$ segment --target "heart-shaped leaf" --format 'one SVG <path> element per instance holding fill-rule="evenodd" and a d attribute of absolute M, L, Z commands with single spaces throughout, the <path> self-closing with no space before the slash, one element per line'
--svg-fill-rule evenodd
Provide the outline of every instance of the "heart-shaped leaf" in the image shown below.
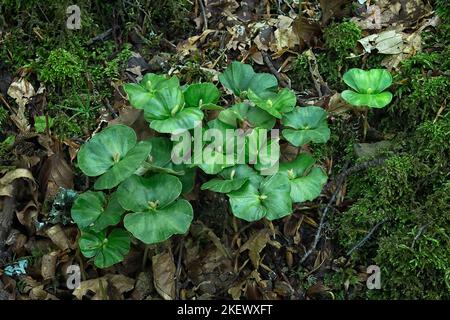
<path fill-rule="evenodd" d="M 257 172 L 247 165 L 238 165 L 225 169 L 218 174 L 220 178 L 216 178 L 204 183 L 201 187 L 202 190 L 210 190 L 214 192 L 224 193 L 228 193 L 232 191 L 240 189 L 248 180 L 252 176 L 257 175 Z"/>
<path fill-rule="evenodd" d="M 344 100 L 355 106 L 365 106 L 373 108 L 382 108 L 391 102 L 393 95 L 389 92 L 382 92 L 392 84 L 392 76 L 386 69 L 372 69 L 367 71 L 357 68 L 353 68 L 346 72 L 343 77 L 345 83 L 356 91 L 345 90 L 341 95 Z"/>
<path fill-rule="evenodd" d="M 310 170 L 315 161 L 311 155 L 302 152 L 294 161 L 287 163 L 281 163 L 279 167 L 280 173 L 287 175 L 291 183 L 291 190 L 290 194 L 293 202 L 298 202 L 311 201 L 319 196 L 328 178 L 321 168 L 315 167 Z"/>
<path fill-rule="evenodd" d="M 259 94 L 254 93 L 251 89 L 248 92 L 248 98 L 258 107 L 264 110 L 273 116 L 280 119 L 282 118 L 282 114 L 292 111 L 295 107 L 296 103 L 296 98 L 294 93 L 290 90 L 286 88 L 277 93 L 270 92 L 262 92 Z"/>
<path fill-rule="evenodd" d="M 196 108 L 185 108 L 173 115 L 161 120 L 153 120 L 144 112 L 145 117 L 150 123 L 151 128 L 158 132 L 165 133 L 172 133 L 178 130 L 185 130 L 192 129 L 196 126 L 202 121 L 204 114 L 200 109 Z"/>
<path fill-rule="evenodd" d="M 118 200 L 122 207 L 133 212 L 126 215 L 124 219 L 125 228 L 133 234 L 138 239 L 148 244 L 160 242 L 166 240 L 174 234 L 182 234 L 187 231 L 193 218 L 193 211 L 191 205 L 185 200 L 181 199 L 177 200 L 182 190 L 182 184 L 176 177 L 166 174 L 157 174 L 147 178 L 133 175 L 122 183 L 117 190 L 118 196 Z"/>
<path fill-rule="evenodd" d="M 178 78 L 174 77 L 169 79 L 162 75 L 158 75 L 150 73 L 147 73 L 143 78 L 140 84 L 125 84 L 124 89 L 128 96 L 130 102 L 132 106 L 138 109 L 144 109 L 148 104 L 150 99 L 154 96 L 155 92 L 164 88 L 173 87 L 179 87 L 179 82 Z"/>
<path fill-rule="evenodd" d="M 309 142 L 318 143 L 324 143 L 328 141 L 330 137 L 330 130 L 327 123 L 327 115 L 324 109 L 314 106 L 307 107 L 303 107 L 297 108 L 293 111 L 284 115 L 282 119 L 283 126 L 288 127 L 282 131 L 282 133 L 285 139 L 295 146 L 301 146 Z"/>
<path fill-rule="evenodd" d="M 290 182 L 286 175 L 280 174 L 276 174 L 262 180 L 259 184 L 249 181 L 246 182 L 243 187 L 228 194 L 233 214 L 237 217 L 247 221 L 255 221 L 265 217 L 270 220 L 278 219 L 283 217 L 292 213 L 292 201 L 290 195 Z"/>
<path fill-rule="evenodd" d="M 136 144 L 137 138 L 134 130 L 129 127 L 122 125 L 115 125 L 105 129 L 91 138 L 88 142 L 83 145 L 77 155 L 78 160 L 78 164 L 83 173 L 89 176 L 97 176 L 102 175 L 93 186 L 97 189 L 109 189 L 114 187 L 134 173 L 148 156 L 151 149 L 151 144 L 147 142 L 143 141 Z"/>
<path fill-rule="evenodd" d="M 112 194 L 107 200 L 103 192 L 98 192 L 88 191 L 83 193 L 76 198 L 71 210 L 71 214 L 74 221 L 80 229 L 88 229 L 95 232 L 99 232 L 105 229 L 109 226 L 117 225 L 120 221 L 122 216 L 125 211 L 118 202 L 116 193 Z"/>
<path fill-rule="evenodd" d="M 188 86 L 184 93 L 185 102 L 188 107 L 195 107 L 202 108 L 203 105 L 215 105 L 219 100 L 220 96 L 220 92 L 214 84 L 210 83 L 199 83 L 197 84 L 193 84 Z"/>
<path fill-rule="evenodd" d="M 120 229 L 113 229 L 109 235 L 104 231 L 97 233 L 87 231 L 83 231 L 79 243 L 80 250 L 85 257 L 90 258 L 94 258 L 94 264 L 100 268 L 107 268 L 119 262 L 121 262 L 128 253 L 130 249 L 130 238 L 127 231 Z"/>
<path fill-rule="evenodd" d="M 234 128 L 231 126 L 222 122 L 217 119 L 208 122 L 208 130 L 204 132 L 203 149 L 199 152 L 194 153 L 193 162 L 199 166 L 206 174 L 216 174 L 223 170 L 223 169 L 234 165 L 236 160 L 235 147 L 236 138 L 234 134 Z M 227 138 L 227 130 L 232 134 L 232 138 Z M 234 148 L 232 150 L 228 150 L 227 143 Z"/>
<path fill-rule="evenodd" d="M 219 80 L 222 84 L 224 86 L 233 92 L 236 96 L 240 96 L 245 93 L 250 89 L 255 93 L 259 93 L 265 91 L 275 90 L 277 88 L 278 84 L 276 77 L 271 74 L 265 73 L 255 73 L 251 66 L 240 62 L 234 61 L 227 68 L 223 73 L 219 75 Z"/>
<path fill-rule="evenodd" d="M 236 128 L 240 127 L 245 122 L 254 128 L 257 127 L 267 129 L 272 129 L 276 123 L 276 119 L 272 115 L 265 111 L 261 109 L 256 107 L 252 107 L 245 103 L 240 103 L 235 105 L 220 112 L 218 118 L 221 121 Z"/>
<path fill-rule="evenodd" d="M 391 92 L 384 92 L 376 94 L 359 93 L 349 90 L 344 90 L 341 94 L 342 98 L 349 103 L 354 106 L 365 106 L 373 108 L 382 108 L 388 105 L 392 100 L 393 96 Z"/>

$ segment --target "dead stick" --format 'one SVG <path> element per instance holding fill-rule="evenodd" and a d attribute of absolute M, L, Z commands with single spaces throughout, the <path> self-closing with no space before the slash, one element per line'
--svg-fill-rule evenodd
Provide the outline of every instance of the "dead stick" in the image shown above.
<path fill-rule="evenodd" d="M 262 56 L 265 63 L 271 72 L 278 80 L 280 84 L 280 86 L 284 87 L 289 88 L 289 84 L 283 79 L 277 69 L 275 68 L 271 59 L 267 53 L 263 51 L 261 51 Z"/>
<path fill-rule="evenodd" d="M 325 223 L 325 219 L 329 211 L 336 199 L 342 185 L 348 175 L 354 172 L 369 168 L 369 167 L 382 164 L 387 158 L 379 158 L 358 164 L 348 169 L 349 162 L 347 161 L 342 172 L 339 176 L 336 182 L 336 188 L 333 194 L 325 208 L 322 213 L 320 221 L 319 226 L 315 235 L 314 241 L 309 250 L 305 253 L 300 261 L 300 265 L 305 261 L 316 248 L 319 241 L 321 237 L 321 233 Z"/>
<path fill-rule="evenodd" d="M 367 234 L 364 238 L 359 241 L 353 248 L 349 250 L 346 254 L 348 256 L 356 250 L 363 246 L 371 237 L 376 230 L 389 219 L 386 218 L 376 224 Z"/>

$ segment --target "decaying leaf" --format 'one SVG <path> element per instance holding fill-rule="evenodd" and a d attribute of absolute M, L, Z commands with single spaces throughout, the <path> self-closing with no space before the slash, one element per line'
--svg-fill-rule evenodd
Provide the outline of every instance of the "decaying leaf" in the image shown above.
<path fill-rule="evenodd" d="M 70 242 L 66 234 L 60 225 L 55 225 L 45 231 L 47 235 L 56 246 L 62 250 L 67 250 L 71 248 Z"/>
<path fill-rule="evenodd" d="M 16 215 L 19 221 L 27 230 L 29 234 L 33 234 L 35 233 L 38 220 L 39 209 L 34 201 L 30 201 L 22 210 L 16 212 Z"/>
<path fill-rule="evenodd" d="M 24 78 L 20 78 L 19 80 L 12 82 L 7 92 L 8 95 L 14 99 L 19 106 L 20 108 L 24 108 L 25 106 L 36 93 L 34 87 Z"/>
<path fill-rule="evenodd" d="M 39 180 L 42 193 L 46 195 L 46 198 L 51 198 L 55 196 L 60 188 L 69 189 L 73 189 L 73 172 L 71 167 L 66 161 L 62 152 L 59 152 L 52 155 L 46 159 L 40 172 L 39 176 Z"/>
<path fill-rule="evenodd" d="M 375 49 L 382 54 L 399 54 L 403 52 L 405 45 L 403 41 L 404 35 L 395 31 L 394 29 L 389 31 L 385 31 L 377 34 L 373 34 L 359 40 L 358 40 L 362 45 L 365 51 L 368 53 Z"/>
<path fill-rule="evenodd" d="M 265 248 L 270 239 L 271 230 L 267 229 L 261 229 L 258 233 L 254 234 L 240 249 L 240 252 L 245 252 L 243 251 L 248 250 L 250 259 L 255 269 L 259 269 L 260 259 L 260 255 L 261 251 Z"/>
<path fill-rule="evenodd" d="M 134 280 L 130 278 L 123 275 L 117 274 L 108 274 L 103 277 L 84 281 L 81 282 L 79 287 L 74 290 L 73 294 L 78 300 L 82 300 L 83 296 L 85 296 L 90 290 L 95 294 L 91 300 L 100 300 L 109 298 L 107 290 L 108 286 L 112 286 L 121 294 L 131 291 L 134 287 Z"/>
<path fill-rule="evenodd" d="M 350 9 L 348 5 L 352 2 L 349 0 L 320 0 L 320 5 L 322 9 L 322 23 L 323 25 L 327 25 L 331 18 L 338 18 L 344 16 Z"/>
<path fill-rule="evenodd" d="M 55 277 L 55 273 L 57 260 L 57 252 L 52 252 L 48 254 L 46 254 L 42 257 L 41 268 L 41 274 L 43 279 L 45 280 L 52 279 Z"/>
<path fill-rule="evenodd" d="M 7 196 L 11 197 L 12 196 L 13 188 L 12 182 L 17 179 L 25 178 L 26 179 L 30 180 L 34 183 L 36 182 L 35 181 L 31 172 L 27 169 L 15 169 L 15 170 L 7 172 L 1 179 L 0 177 L 0 196 Z"/>
<path fill-rule="evenodd" d="M 176 288 L 175 279 L 176 267 L 174 261 L 173 256 L 171 252 L 163 252 L 152 257 L 152 263 L 153 277 L 154 285 L 156 289 L 160 296 L 166 300 L 174 300 L 176 296 Z"/>

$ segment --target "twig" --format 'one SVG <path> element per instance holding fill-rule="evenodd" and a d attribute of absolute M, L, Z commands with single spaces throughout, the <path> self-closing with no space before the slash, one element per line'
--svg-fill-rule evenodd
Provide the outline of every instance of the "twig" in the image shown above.
<path fill-rule="evenodd" d="M 300 261 L 300 265 L 301 264 L 306 261 L 306 260 L 316 248 L 319 241 L 321 237 L 321 233 L 325 223 L 325 219 L 329 211 L 336 199 L 342 185 L 348 175 L 355 172 L 374 166 L 382 164 L 387 158 L 379 158 L 358 164 L 348 169 L 349 164 L 349 160 L 345 164 L 343 170 L 336 180 L 336 188 L 333 194 L 322 213 L 319 225 L 317 231 L 315 235 L 314 241 L 309 250 L 305 253 Z M 325 189 L 329 188 L 328 185 Z"/>
<path fill-rule="evenodd" d="M 416 242 L 426 228 L 428 226 L 432 223 L 430 222 L 426 223 L 426 224 L 421 226 L 418 231 L 414 238 L 412 243 L 411 245 L 411 249 L 413 249 Z"/>
<path fill-rule="evenodd" d="M 91 45 L 96 42 L 103 41 L 112 34 L 113 29 L 111 28 L 106 31 L 96 36 L 88 41 L 87 44 L 88 46 Z"/>
<path fill-rule="evenodd" d="M 356 250 L 363 246 L 371 237 L 376 230 L 383 224 L 387 221 L 388 221 L 388 218 L 385 218 L 379 222 L 369 231 L 365 237 L 360 240 L 357 244 L 346 253 L 347 256 L 349 256 Z"/>
<path fill-rule="evenodd" d="M 180 242 L 180 246 L 178 254 L 177 264 L 176 277 L 175 275 L 176 283 L 176 300 L 179 300 L 180 298 L 179 291 L 180 287 L 179 278 L 180 280 L 181 270 L 181 264 L 182 260 L 183 248 L 184 243 L 183 238 Z"/>
<path fill-rule="evenodd" d="M 265 63 L 271 72 L 278 80 L 280 84 L 280 86 L 284 87 L 289 88 L 289 84 L 283 79 L 277 69 L 275 68 L 271 59 L 267 53 L 263 51 L 261 51 L 262 56 Z"/>
<path fill-rule="evenodd" d="M 208 21 L 205 7 L 203 1 L 204 0 L 198 0 L 202 13 L 203 21 L 203 30 L 207 30 L 208 28 Z"/>
<path fill-rule="evenodd" d="M 338 179 L 336 187 L 336 189 L 322 213 L 319 225 L 315 236 L 314 241 L 309 250 L 305 253 L 300 261 L 301 265 L 310 255 L 316 248 L 321 236 L 321 232 L 324 226 L 325 220 L 325 219 L 330 208 L 335 201 L 336 198 L 345 179 L 346 175 L 341 174 Z M 344 172 L 345 172 L 349 164 L 349 160 L 344 166 Z"/>

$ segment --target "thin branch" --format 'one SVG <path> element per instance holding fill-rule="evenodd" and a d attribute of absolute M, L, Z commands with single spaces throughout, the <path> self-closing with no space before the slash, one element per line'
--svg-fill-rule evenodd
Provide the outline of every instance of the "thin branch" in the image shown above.
<path fill-rule="evenodd" d="M 388 221 L 388 218 L 386 218 L 376 224 L 367 234 L 364 238 L 359 241 L 355 246 L 346 253 L 347 256 L 349 256 L 356 250 L 363 246 L 372 236 L 375 231 L 383 224 L 387 221 Z"/>
<path fill-rule="evenodd" d="M 202 13 L 203 21 L 203 30 L 207 30 L 208 28 L 208 21 L 205 6 L 203 2 L 203 0 L 198 0 Z"/>
<path fill-rule="evenodd" d="M 277 69 L 275 68 L 271 59 L 267 53 L 263 51 L 261 51 L 261 52 L 264 62 L 267 66 L 273 75 L 276 77 L 280 84 L 280 86 L 284 87 L 289 88 L 289 84 L 283 79 Z"/>
<path fill-rule="evenodd" d="M 305 253 L 300 261 L 300 265 L 301 264 L 306 261 L 306 260 L 316 248 L 321 236 L 322 229 L 324 228 L 325 222 L 326 217 L 330 209 L 335 201 L 340 190 L 347 176 L 352 173 L 369 168 L 370 167 L 382 164 L 387 158 L 378 158 L 362 163 L 356 165 L 348 169 L 349 164 L 349 160 L 345 164 L 343 170 L 338 177 L 336 181 L 336 188 L 333 194 L 322 213 L 319 225 L 317 230 L 315 236 L 313 243 L 306 253 Z M 328 185 L 325 189 L 329 189 Z"/>
<path fill-rule="evenodd" d="M 316 248 L 319 241 L 321 237 L 321 233 L 324 226 L 325 220 L 326 217 L 328 212 L 332 205 L 335 201 L 342 185 L 345 179 L 346 175 L 341 174 L 338 179 L 336 187 L 336 189 L 322 213 L 319 225 L 315 236 L 314 241 L 309 250 L 305 253 L 300 261 L 301 265 L 310 255 Z M 345 172 L 349 164 L 349 160 L 344 166 L 344 172 Z"/>

